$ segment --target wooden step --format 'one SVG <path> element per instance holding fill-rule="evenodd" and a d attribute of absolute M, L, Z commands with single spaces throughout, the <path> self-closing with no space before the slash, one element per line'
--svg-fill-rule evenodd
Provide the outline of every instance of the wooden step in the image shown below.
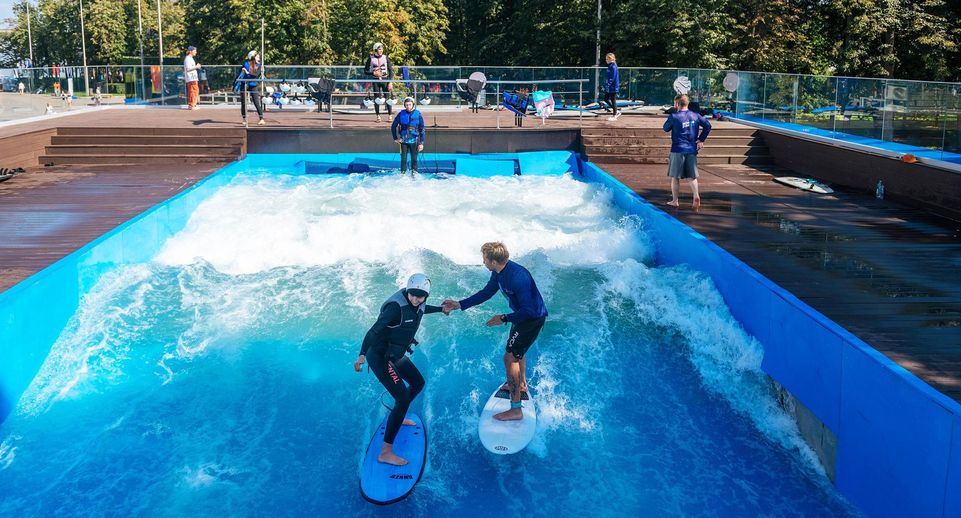
<path fill-rule="evenodd" d="M 670 145 L 670 134 L 665 133 L 663 137 L 655 138 L 626 137 L 620 136 L 582 136 L 582 141 L 585 146 L 596 145 L 631 145 L 641 143 L 656 143 L 659 145 Z M 747 136 L 749 137 L 738 136 L 714 135 L 712 132 L 707 141 L 707 145 L 721 144 L 722 145 L 764 145 L 764 140 L 759 136 Z"/>
<path fill-rule="evenodd" d="M 238 157 L 241 151 L 241 145 L 209 145 L 203 144 L 169 145 L 120 144 L 106 143 L 99 144 L 77 145 L 54 145 L 46 146 L 46 154 L 59 156 L 68 155 L 120 155 L 124 154 L 137 155 L 160 155 L 169 156 L 188 155 L 192 156 L 203 155 L 210 155 Z"/>
<path fill-rule="evenodd" d="M 623 145 L 597 145 L 585 146 L 586 153 L 591 156 L 611 154 L 616 155 L 625 155 L 636 154 L 642 156 L 668 156 L 671 146 L 669 142 L 662 145 L 643 144 Z M 768 155 L 768 148 L 764 146 L 734 146 L 711 144 L 710 139 L 703 149 L 703 154 L 714 155 Z"/>
<path fill-rule="evenodd" d="M 223 136 L 245 138 L 247 132 L 243 127 L 231 128 L 216 127 L 192 128 L 134 127 L 129 128 L 117 127 L 59 127 L 57 134 L 63 136 L 121 135 L 130 136 L 162 135 L 169 136 L 206 136 L 210 137 Z"/>
<path fill-rule="evenodd" d="M 186 163 L 229 162 L 234 160 L 236 156 L 200 155 L 131 154 L 112 155 L 103 155 L 76 154 L 72 155 L 44 155 L 39 157 L 39 163 L 46 166 L 55 165 L 86 164 L 100 165 L 111 164 L 159 164 Z"/>
<path fill-rule="evenodd" d="M 749 156 L 741 155 L 698 155 L 698 164 L 708 165 L 709 164 L 734 164 L 757 165 L 765 165 L 773 163 L 773 158 L 768 155 L 753 155 Z M 632 154 L 622 154 L 592 155 L 588 154 L 588 159 L 593 162 L 601 164 L 605 163 L 610 164 L 629 164 L 633 163 L 646 164 L 667 164 L 668 160 L 667 156 L 643 156 Z"/>
<path fill-rule="evenodd" d="M 669 133 L 665 132 L 660 128 L 624 128 L 614 127 L 610 128 L 600 127 L 595 128 L 586 128 L 581 130 L 581 137 L 632 137 L 653 138 L 670 137 Z M 711 139 L 715 136 L 727 136 L 750 137 L 760 134 L 757 129 L 750 128 L 713 127 L 711 133 Z"/>
<path fill-rule="evenodd" d="M 51 145 L 94 145 L 105 144 L 130 145 L 243 145 L 243 136 L 215 136 L 203 135 L 197 136 L 165 135 L 55 135 L 51 137 Z"/>

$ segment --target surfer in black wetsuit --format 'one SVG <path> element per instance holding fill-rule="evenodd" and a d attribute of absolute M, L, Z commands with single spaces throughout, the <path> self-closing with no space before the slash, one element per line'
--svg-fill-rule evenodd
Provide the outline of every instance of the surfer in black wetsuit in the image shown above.
<path fill-rule="evenodd" d="M 411 276 L 405 289 L 401 289 L 383 303 L 379 316 L 364 338 L 360 354 L 354 364 L 355 371 L 361 372 L 366 358 L 370 370 L 396 401 L 388 417 L 381 451 L 378 457 L 378 462 L 400 466 L 409 462 L 393 452 L 393 443 L 401 425 L 414 425 L 414 421 L 405 419 L 410 403 L 424 387 L 426 381 L 406 353 L 412 352 L 411 346 L 418 344 L 414 338 L 424 314 L 440 312 L 449 313 L 440 307 L 425 304 L 430 291 L 430 280 L 422 272 Z"/>

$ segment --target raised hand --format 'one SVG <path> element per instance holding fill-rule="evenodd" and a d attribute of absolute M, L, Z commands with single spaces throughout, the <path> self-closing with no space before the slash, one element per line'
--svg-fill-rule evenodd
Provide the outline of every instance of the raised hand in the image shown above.
<path fill-rule="evenodd" d="M 504 324 L 503 315 L 497 314 L 499 315 L 495 315 L 489 319 L 486 323 L 488 327 L 500 325 Z"/>

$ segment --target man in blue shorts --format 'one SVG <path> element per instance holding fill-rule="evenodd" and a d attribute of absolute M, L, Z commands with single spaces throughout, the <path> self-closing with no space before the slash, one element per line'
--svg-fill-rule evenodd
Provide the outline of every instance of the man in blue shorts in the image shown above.
<path fill-rule="evenodd" d="M 502 242 L 488 242 L 481 247 L 485 267 L 492 272 L 488 283 L 482 290 L 461 301 L 445 300 L 442 305 L 445 312 L 457 309 L 465 310 L 487 301 L 499 290 L 503 292 L 513 313 L 492 316 L 487 322 L 487 326 L 511 324 L 505 353 L 503 358 L 507 376 L 507 389 L 510 393 L 511 409 L 495 415 L 495 419 L 503 421 L 523 419 L 522 399 L 527 390 L 525 354 L 536 339 L 544 324 L 548 315 L 543 299 L 529 271 L 522 266 L 509 260 L 509 253 Z"/>
<path fill-rule="evenodd" d="M 672 200 L 667 203 L 671 206 L 679 207 L 678 193 L 681 179 L 689 179 L 693 195 L 693 206 L 696 210 L 700 205 L 700 199 L 697 180 L 697 153 L 703 146 L 711 130 L 711 124 L 699 114 L 688 109 L 689 100 L 687 95 L 676 95 L 675 100 L 676 112 L 669 115 L 663 126 L 664 132 L 671 132 L 672 144 L 669 157 L 668 168 L 668 175 L 671 179 Z"/>

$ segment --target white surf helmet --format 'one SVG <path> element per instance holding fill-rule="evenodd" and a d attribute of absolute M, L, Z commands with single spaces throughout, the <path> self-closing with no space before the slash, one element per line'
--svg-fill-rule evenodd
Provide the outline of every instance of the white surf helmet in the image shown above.
<path fill-rule="evenodd" d="M 430 280 L 424 273 L 415 273 L 408 279 L 406 288 L 408 293 L 414 296 L 422 297 L 426 297 L 430 294 L 431 282 Z"/>

